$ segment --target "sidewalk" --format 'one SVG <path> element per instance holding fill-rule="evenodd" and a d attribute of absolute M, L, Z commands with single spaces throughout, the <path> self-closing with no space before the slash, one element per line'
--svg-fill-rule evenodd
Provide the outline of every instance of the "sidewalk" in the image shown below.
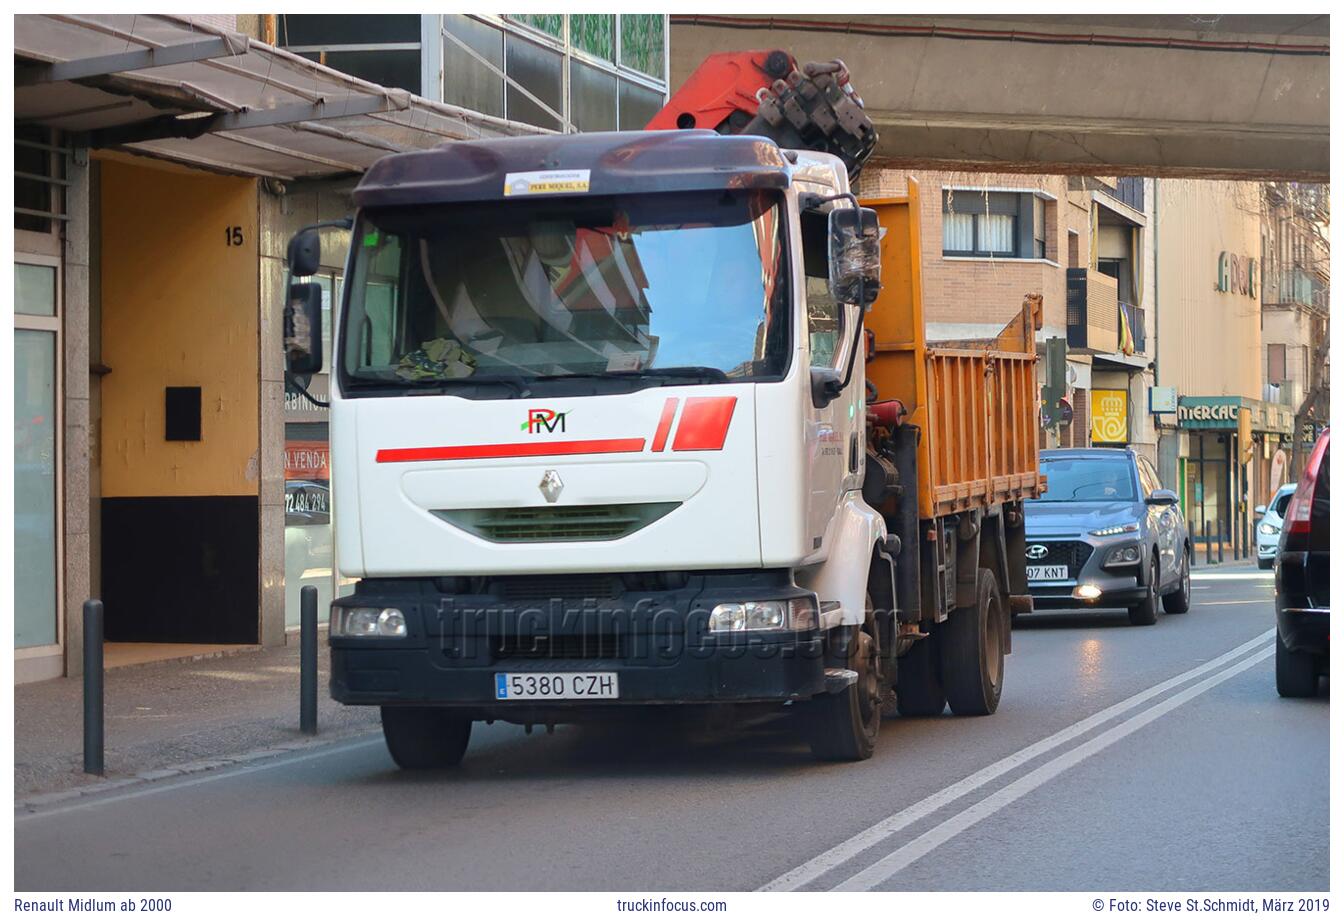
<path fill-rule="evenodd" d="M 329 656 L 324 637 L 319 650 L 318 735 L 311 738 L 299 732 L 299 650 L 296 636 L 291 646 L 248 651 L 211 659 L 169 661 L 107 670 L 105 681 L 105 780 L 82 773 L 82 680 L 65 678 L 15 687 L 15 748 L 14 785 L 16 802 L 38 795 L 130 778 L 151 771 L 162 771 L 210 761 L 227 761 L 256 750 L 328 741 L 345 735 L 379 729 L 377 708 L 340 706 L 328 697 Z"/>

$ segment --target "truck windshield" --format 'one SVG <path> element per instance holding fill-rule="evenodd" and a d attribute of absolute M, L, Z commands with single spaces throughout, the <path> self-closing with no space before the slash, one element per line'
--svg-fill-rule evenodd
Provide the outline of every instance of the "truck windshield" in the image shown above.
<path fill-rule="evenodd" d="M 516 396 L 535 391 L 539 382 L 579 379 L 654 385 L 779 379 L 787 370 L 790 347 L 788 273 L 777 198 L 762 192 L 734 192 L 528 200 L 366 210 L 353 233 L 354 256 L 341 345 L 343 380 L 352 390 L 402 388 L 424 384 L 454 389 L 511 381 Z"/>

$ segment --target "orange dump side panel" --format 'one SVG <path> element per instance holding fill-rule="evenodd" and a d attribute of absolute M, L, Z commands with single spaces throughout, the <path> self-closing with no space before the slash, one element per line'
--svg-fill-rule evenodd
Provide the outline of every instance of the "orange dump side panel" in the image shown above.
<path fill-rule="evenodd" d="M 867 363 L 867 378 L 877 386 L 880 399 L 899 398 L 910 412 L 906 423 L 920 427 L 918 500 L 920 517 L 927 519 L 971 508 L 1034 496 L 1039 492 L 1037 445 L 1039 406 L 1035 374 L 1035 330 L 1040 325 L 1040 296 L 1028 296 L 1021 312 L 994 340 L 930 346 L 926 340 L 920 285 L 919 189 L 912 179 L 907 196 L 867 200 L 860 203 L 876 210 L 885 233 L 881 246 L 883 289 L 864 322 L 875 338 L 876 355 Z"/>

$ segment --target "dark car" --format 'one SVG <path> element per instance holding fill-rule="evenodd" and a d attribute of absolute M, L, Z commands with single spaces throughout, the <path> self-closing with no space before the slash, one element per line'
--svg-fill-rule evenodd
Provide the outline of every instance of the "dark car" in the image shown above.
<path fill-rule="evenodd" d="M 1187 529 L 1176 492 L 1162 488 L 1151 462 L 1131 449 L 1082 448 L 1041 451 L 1039 464 L 1049 486 L 1043 495 L 1026 503 L 1026 556 L 1028 585 L 1036 609 L 1125 607 L 1134 626 L 1156 623 L 1159 597 L 1166 613 L 1184 613 L 1189 609 L 1191 548 Z"/>
<path fill-rule="evenodd" d="M 1329 428 L 1321 433 L 1286 509 L 1275 567 L 1277 636 L 1275 662 L 1276 684 L 1279 695 L 1285 697 L 1308 697 L 1317 694 L 1320 677 L 1328 673 L 1329 651 L 1329 509 L 1330 499 Z"/>

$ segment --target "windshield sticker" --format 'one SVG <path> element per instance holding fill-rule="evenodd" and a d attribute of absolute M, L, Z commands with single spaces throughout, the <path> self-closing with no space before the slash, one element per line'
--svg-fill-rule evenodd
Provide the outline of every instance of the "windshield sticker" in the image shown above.
<path fill-rule="evenodd" d="M 503 195 L 507 196 L 520 195 L 571 193 L 588 193 L 590 170 L 582 170 L 558 170 L 509 173 L 505 176 Z"/>

